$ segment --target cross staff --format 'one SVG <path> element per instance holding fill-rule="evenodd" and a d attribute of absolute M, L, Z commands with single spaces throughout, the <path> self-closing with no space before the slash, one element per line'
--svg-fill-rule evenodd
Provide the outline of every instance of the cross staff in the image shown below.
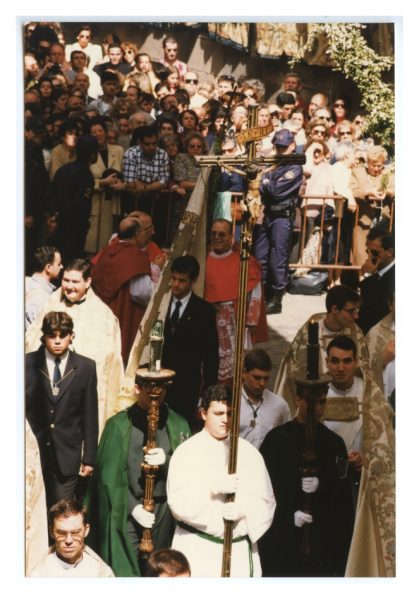
<path fill-rule="evenodd" d="M 259 214 L 261 204 L 258 189 L 258 180 L 257 175 L 261 173 L 264 167 L 270 165 L 274 168 L 281 165 L 305 164 L 305 154 L 295 154 L 256 158 L 256 145 L 257 141 L 273 131 L 273 127 L 257 127 L 258 115 L 258 105 L 249 107 L 248 130 L 236 136 L 237 142 L 246 144 L 246 155 L 234 157 L 210 156 L 195 157 L 200 166 L 223 166 L 237 171 L 245 176 L 247 181 L 247 191 L 242 205 L 243 213 L 241 225 L 240 244 L 240 270 L 234 370 L 233 387 L 233 400 L 228 469 L 229 474 L 236 473 L 237 464 L 242 378 L 243 347 L 246 318 L 248 267 L 252 240 L 253 227 Z M 233 522 L 225 520 L 222 569 L 221 577 L 230 577 Z M 226 500 L 230 502 L 234 501 L 235 493 L 227 495 Z M 238 165 L 245 171 L 233 169 Z"/>

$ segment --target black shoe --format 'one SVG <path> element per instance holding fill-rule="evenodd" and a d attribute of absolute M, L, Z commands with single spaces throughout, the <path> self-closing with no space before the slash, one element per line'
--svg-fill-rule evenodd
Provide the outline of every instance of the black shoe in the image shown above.
<path fill-rule="evenodd" d="M 267 315 L 274 314 L 278 314 L 282 312 L 282 302 L 283 292 L 281 291 L 274 291 L 272 298 L 269 301 L 266 305 L 266 313 Z"/>

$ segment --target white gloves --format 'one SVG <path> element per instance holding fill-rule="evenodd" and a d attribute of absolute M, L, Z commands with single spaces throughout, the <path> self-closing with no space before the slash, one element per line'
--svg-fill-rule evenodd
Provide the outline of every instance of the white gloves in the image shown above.
<path fill-rule="evenodd" d="M 225 494 L 229 493 L 233 493 L 237 491 L 239 482 L 239 478 L 237 474 L 225 474 L 218 477 L 214 481 L 212 487 L 212 493 L 215 494 L 225 493 Z"/>
<path fill-rule="evenodd" d="M 131 513 L 133 517 L 142 527 L 150 529 L 154 525 L 155 519 L 155 514 L 144 509 L 143 504 L 139 504 L 134 507 Z"/>
<path fill-rule="evenodd" d="M 262 184 L 264 185 L 268 185 L 270 182 L 270 180 L 266 178 L 262 180 Z"/>
<path fill-rule="evenodd" d="M 304 524 L 313 522 L 313 518 L 311 514 L 305 513 L 301 511 L 296 511 L 294 514 L 294 522 L 296 527 L 302 527 Z"/>
<path fill-rule="evenodd" d="M 159 466 L 164 464 L 166 460 L 166 456 L 164 450 L 161 448 L 151 448 L 144 456 L 144 461 L 148 464 L 154 466 Z"/>
<path fill-rule="evenodd" d="M 316 492 L 319 486 L 319 479 L 316 477 L 304 477 L 300 480 L 302 481 L 302 490 L 306 493 L 312 493 Z"/>
<path fill-rule="evenodd" d="M 236 521 L 243 517 L 244 515 L 240 506 L 236 501 L 232 502 L 226 502 L 223 506 L 222 511 L 222 515 L 225 520 L 230 521 Z"/>

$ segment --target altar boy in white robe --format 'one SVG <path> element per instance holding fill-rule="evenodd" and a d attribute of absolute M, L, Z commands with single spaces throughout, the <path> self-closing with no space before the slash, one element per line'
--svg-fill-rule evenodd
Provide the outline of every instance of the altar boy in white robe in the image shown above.
<path fill-rule="evenodd" d="M 230 440 L 229 434 L 231 417 L 231 391 L 223 385 L 213 385 L 203 393 L 202 404 L 203 430 L 179 446 L 174 453 L 170 463 L 167 483 L 168 503 L 178 522 L 171 547 L 180 551 L 187 557 L 190 564 L 192 577 L 220 577 L 222 572 L 224 520 L 234 521 L 231 566 L 231 577 L 257 577 L 262 575 L 256 542 L 271 525 L 276 504 L 269 476 L 260 452 L 246 440 L 239 437 L 237 469 L 236 474 L 228 475 L 228 460 Z M 235 492 L 235 502 L 226 502 L 226 494 Z"/>

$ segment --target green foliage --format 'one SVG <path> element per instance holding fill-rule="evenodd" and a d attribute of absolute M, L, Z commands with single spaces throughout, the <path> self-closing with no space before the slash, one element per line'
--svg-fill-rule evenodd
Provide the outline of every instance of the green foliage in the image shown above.
<path fill-rule="evenodd" d="M 309 36 L 305 45 L 301 50 L 300 58 L 292 59 L 292 63 L 302 59 L 306 51 L 310 51 L 317 37 L 321 34 L 325 34 L 328 41 L 328 48 L 326 52 L 334 64 L 333 70 L 342 72 L 348 78 L 355 82 L 361 94 L 361 107 L 366 111 L 367 133 L 375 138 L 381 145 L 389 147 L 393 144 L 395 123 L 394 98 L 394 93 L 391 87 L 382 81 L 382 74 L 393 66 L 393 58 L 380 56 L 368 46 L 366 41 L 361 32 L 363 25 L 347 23 L 326 23 L 324 24 L 314 24 L 310 30 Z"/>

